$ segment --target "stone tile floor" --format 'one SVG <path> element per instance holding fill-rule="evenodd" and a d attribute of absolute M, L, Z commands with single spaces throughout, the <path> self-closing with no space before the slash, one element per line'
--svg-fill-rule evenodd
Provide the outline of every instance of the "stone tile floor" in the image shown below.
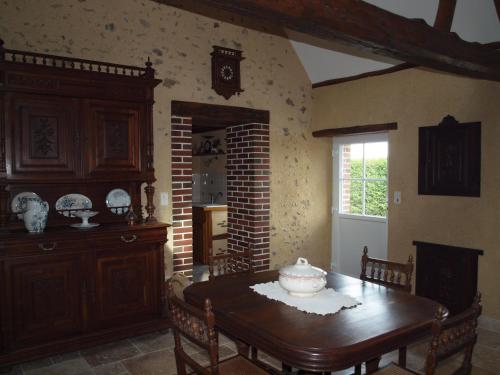
<path fill-rule="evenodd" d="M 153 375 L 176 375 L 176 369 L 173 349 L 174 345 L 173 336 L 170 331 L 163 333 L 155 333 L 116 342 L 76 352 L 63 354 L 15 366 L 8 371 L 0 372 L 5 375 Z M 479 338 L 474 351 L 473 360 L 474 367 L 472 371 L 472 375 L 500 375 L 500 333 L 479 329 Z M 426 351 L 428 346 L 428 339 L 409 346 L 407 359 L 409 367 L 415 370 L 421 370 L 424 364 Z M 221 335 L 220 340 L 220 358 L 226 358 L 236 354 L 236 349 L 233 342 Z M 201 362 L 208 363 L 208 358 L 200 352 L 200 348 L 188 344 L 185 349 Z M 439 369 L 438 374 L 449 374 L 457 364 L 458 358 L 452 358 Z M 397 351 L 382 357 L 381 366 L 397 359 Z M 261 355 L 263 360 L 275 366 L 280 366 L 279 362 L 265 355 Z M 352 369 L 335 373 L 335 375 L 352 374 Z"/>

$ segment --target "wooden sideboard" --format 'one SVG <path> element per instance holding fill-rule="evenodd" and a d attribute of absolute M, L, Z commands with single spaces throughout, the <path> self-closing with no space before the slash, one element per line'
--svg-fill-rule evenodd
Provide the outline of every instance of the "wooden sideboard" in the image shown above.
<path fill-rule="evenodd" d="M 5 49 L 0 39 L 0 365 L 16 363 L 56 353 L 74 350 L 104 342 L 167 327 L 164 288 L 164 245 L 167 239 L 167 224 L 158 223 L 154 216 L 154 186 L 152 112 L 155 86 L 159 83 L 150 62 L 143 68 Z M 50 205 L 47 227 L 43 233 L 29 234 L 24 228 L 24 224 L 10 208 L 12 199 L 20 192 L 34 192 Z M 57 211 L 54 204 L 61 196 L 72 193 L 83 194 L 92 201 L 92 210 L 100 212 L 92 221 L 102 224 L 95 228 L 83 230 L 71 228 L 69 224 L 80 222 L 68 212 Z M 125 190 L 130 196 L 130 208 L 138 215 L 135 225 L 128 225 L 125 214 L 116 214 L 106 206 L 108 192 L 117 188 Z M 140 197 L 143 185 L 146 198 L 144 206 Z"/>

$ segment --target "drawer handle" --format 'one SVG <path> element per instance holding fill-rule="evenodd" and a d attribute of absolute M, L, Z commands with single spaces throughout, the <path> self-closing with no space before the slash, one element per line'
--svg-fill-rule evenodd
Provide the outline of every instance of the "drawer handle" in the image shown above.
<path fill-rule="evenodd" d="M 126 243 L 130 243 L 134 242 L 137 238 L 138 237 L 134 234 L 131 235 L 131 236 L 127 238 L 128 237 L 123 236 L 123 235 L 120 237 L 122 241 Z"/>
<path fill-rule="evenodd" d="M 55 249 L 57 245 L 57 243 L 55 242 L 50 243 L 52 244 L 48 244 L 46 245 L 42 243 L 39 243 L 38 246 L 41 250 L 46 251 L 51 251 Z"/>

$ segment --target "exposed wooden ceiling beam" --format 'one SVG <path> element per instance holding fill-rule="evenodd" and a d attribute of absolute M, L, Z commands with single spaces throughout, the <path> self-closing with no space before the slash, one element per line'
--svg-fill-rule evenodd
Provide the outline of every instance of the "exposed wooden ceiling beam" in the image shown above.
<path fill-rule="evenodd" d="M 453 19 L 455 12 L 456 4 L 456 0 L 440 0 L 436 17 L 434 24 L 434 28 L 444 31 L 450 31 L 451 29 Z"/>
<path fill-rule="evenodd" d="M 183 4 L 177 0 L 155 0 L 159 2 L 183 8 L 187 10 L 203 14 L 210 8 L 212 14 L 215 9 L 247 19 L 259 20 L 265 24 L 273 24 L 326 40 L 335 40 L 367 51 L 431 68 L 478 78 L 500 81 L 500 53 L 477 43 L 465 42 L 455 34 L 435 29 L 421 20 L 411 20 L 392 13 L 360 0 L 237 0 L 200 0 Z"/>

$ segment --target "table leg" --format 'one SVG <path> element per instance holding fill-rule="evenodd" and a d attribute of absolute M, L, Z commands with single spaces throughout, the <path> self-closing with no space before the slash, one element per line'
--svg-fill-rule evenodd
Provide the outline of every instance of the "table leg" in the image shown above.
<path fill-rule="evenodd" d="M 399 352 L 398 363 L 400 367 L 405 368 L 406 368 L 406 361 L 407 351 L 407 347 L 401 347 L 400 349 L 399 347 Z"/>
<path fill-rule="evenodd" d="M 363 365 L 359 364 L 355 366 L 354 375 L 361 375 L 362 371 L 362 366 Z"/>
<path fill-rule="evenodd" d="M 370 374 L 378 370 L 379 368 L 379 363 L 381 359 L 381 357 L 377 357 L 375 358 L 370 360 L 366 362 L 366 374 Z"/>

